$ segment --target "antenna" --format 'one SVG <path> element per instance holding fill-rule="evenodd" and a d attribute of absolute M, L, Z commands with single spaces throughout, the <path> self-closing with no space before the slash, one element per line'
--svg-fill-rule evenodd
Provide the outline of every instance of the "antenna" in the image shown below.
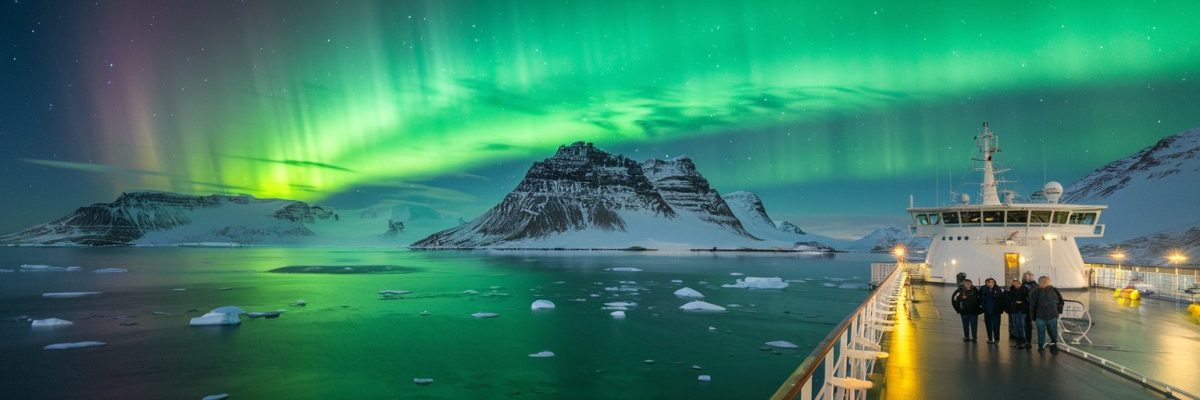
<path fill-rule="evenodd" d="M 1045 146 L 1045 134 L 1042 130 L 1041 137 L 1041 146 L 1043 166 L 1043 183 L 1047 182 L 1047 162 Z"/>

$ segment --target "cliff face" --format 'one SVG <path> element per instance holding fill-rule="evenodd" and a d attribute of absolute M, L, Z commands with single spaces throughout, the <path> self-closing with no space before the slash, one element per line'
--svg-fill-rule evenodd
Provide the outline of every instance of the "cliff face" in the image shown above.
<path fill-rule="evenodd" d="M 711 188 L 707 180 L 697 170 L 690 158 L 679 158 L 668 161 L 652 159 L 642 163 L 642 169 L 655 188 L 675 211 L 691 213 L 701 220 L 720 226 L 742 235 L 753 238 L 754 236 L 746 230 L 717 190 Z"/>

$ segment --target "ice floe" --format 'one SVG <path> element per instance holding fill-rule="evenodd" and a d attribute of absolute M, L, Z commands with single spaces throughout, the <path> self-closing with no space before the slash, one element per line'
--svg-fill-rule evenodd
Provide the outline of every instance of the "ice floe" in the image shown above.
<path fill-rule="evenodd" d="M 697 379 L 702 382 L 710 382 L 712 378 L 711 377 L 710 375 L 699 375 Z"/>
<path fill-rule="evenodd" d="M 43 350 L 67 350 L 81 348 L 105 346 L 108 344 L 104 342 L 94 341 L 83 341 L 81 342 L 74 342 L 50 344 L 44 347 Z"/>
<path fill-rule="evenodd" d="M 619 311 L 612 311 L 610 314 L 613 318 L 618 319 L 625 319 L 626 315 L 625 311 L 617 310 Z"/>
<path fill-rule="evenodd" d="M 192 318 L 189 323 L 190 326 L 207 326 L 230 325 L 239 325 L 241 322 L 239 315 L 247 313 L 242 309 L 235 306 L 225 306 L 216 308 L 205 314 L 199 317 Z"/>
<path fill-rule="evenodd" d="M 278 310 L 274 311 L 252 312 L 246 313 L 247 317 L 254 319 L 255 318 L 259 318 L 274 319 L 280 316 L 286 310 Z"/>
<path fill-rule="evenodd" d="M 430 378 L 414 378 L 412 383 L 419 385 L 430 385 L 430 384 L 434 383 L 434 379 Z"/>
<path fill-rule="evenodd" d="M 65 327 L 73 325 L 73 322 L 57 318 L 48 318 L 46 319 L 42 319 L 32 320 L 31 327 L 36 328 Z"/>
<path fill-rule="evenodd" d="M 475 290 L 466 290 L 462 292 L 462 294 L 471 295 L 479 294 L 479 292 Z"/>
<path fill-rule="evenodd" d="M 788 341 L 777 340 L 775 341 L 766 342 L 765 345 L 771 347 L 787 349 L 794 349 L 800 347 L 795 344 Z"/>
<path fill-rule="evenodd" d="M 731 276 L 743 276 L 744 274 L 745 273 L 737 272 L 732 272 L 728 274 Z"/>
<path fill-rule="evenodd" d="M 555 353 L 551 351 L 539 351 L 541 352 L 530 354 L 529 353 L 529 357 L 534 358 L 543 358 L 554 357 Z"/>
<path fill-rule="evenodd" d="M 844 283 L 838 286 L 839 289 L 867 289 L 866 284 L 860 283 Z"/>
<path fill-rule="evenodd" d="M 472 317 L 479 318 L 494 318 L 499 316 L 499 314 L 491 312 L 478 312 L 471 314 Z"/>
<path fill-rule="evenodd" d="M 726 311 L 726 308 L 717 305 L 702 301 L 696 300 L 687 303 L 679 307 L 681 310 L 690 311 Z"/>
<path fill-rule="evenodd" d="M 704 298 L 705 296 L 699 292 L 695 290 L 688 287 L 684 287 L 675 291 L 673 295 L 683 298 Z"/>
<path fill-rule="evenodd" d="M 639 272 L 643 271 L 642 269 L 633 267 L 614 267 L 610 268 L 606 268 L 607 271 L 618 272 Z"/>
<path fill-rule="evenodd" d="M 683 280 L 678 279 L 674 279 L 669 282 L 673 283 L 683 283 Z"/>
<path fill-rule="evenodd" d="M 790 285 L 778 277 L 747 277 L 743 279 L 737 279 L 735 284 L 723 284 L 722 288 L 734 288 L 757 289 L 785 289 Z"/>
<path fill-rule="evenodd" d="M 556 308 L 555 304 L 549 300 L 539 299 L 532 302 L 531 306 L 531 310 L 550 310 Z"/>
<path fill-rule="evenodd" d="M 413 293 L 408 290 L 381 290 L 377 293 L 383 296 L 395 296 Z"/>
<path fill-rule="evenodd" d="M 47 293 L 43 293 L 42 298 L 73 298 L 99 295 L 103 292 L 49 292 Z"/>
<path fill-rule="evenodd" d="M 100 274 L 107 274 L 124 273 L 129 271 L 123 268 L 103 268 L 92 271 L 95 273 Z"/>
<path fill-rule="evenodd" d="M 20 267 L 21 272 L 72 272 L 81 270 L 82 268 L 77 266 L 67 267 L 59 267 L 47 265 L 35 264 L 22 264 Z"/>
<path fill-rule="evenodd" d="M 612 307 L 633 307 L 637 306 L 637 303 L 621 301 L 617 302 L 611 302 L 605 303 L 605 306 Z"/>

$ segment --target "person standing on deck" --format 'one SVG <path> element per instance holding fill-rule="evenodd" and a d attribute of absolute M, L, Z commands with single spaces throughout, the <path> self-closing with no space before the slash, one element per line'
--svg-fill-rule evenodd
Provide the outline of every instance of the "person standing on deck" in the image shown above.
<path fill-rule="evenodd" d="M 952 305 L 955 310 L 961 317 L 964 335 L 964 341 L 977 341 L 978 316 L 982 311 L 981 296 L 979 290 L 973 286 L 973 282 L 969 279 L 965 279 L 962 286 L 955 291 L 952 295 Z"/>
<path fill-rule="evenodd" d="M 1027 292 L 1031 292 L 1039 285 L 1034 278 L 1034 274 L 1030 271 L 1026 271 L 1023 275 L 1023 280 L 1022 285 L 1026 290 Z M 1031 317 L 1031 313 L 1025 313 L 1025 326 L 1024 337 L 1031 340 L 1033 336 L 1033 329 L 1034 325 Z"/>
<path fill-rule="evenodd" d="M 1005 294 L 1006 311 L 1009 315 L 1009 321 L 1012 328 L 1011 332 L 1018 349 L 1025 348 L 1031 348 L 1028 338 L 1025 334 L 1026 330 L 1026 322 L 1029 310 L 1028 304 L 1029 290 L 1021 284 L 1019 279 L 1013 278 Z"/>
<path fill-rule="evenodd" d="M 1057 353 L 1058 333 L 1058 317 L 1063 310 L 1064 302 L 1060 292 L 1051 283 L 1051 279 L 1045 275 L 1038 278 L 1038 286 L 1029 294 L 1029 304 L 1031 315 L 1036 324 L 1039 347 L 1039 352 L 1043 352 L 1048 345 L 1053 353 Z M 1050 344 L 1045 343 L 1047 332 L 1050 336 Z"/>
<path fill-rule="evenodd" d="M 1000 320 L 1005 308 L 1004 305 L 1004 294 L 1002 289 L 992 277 L 985 280 L 985 286 L 981 288 L 981 306 L 984 317 L 985 329 L 988 339 L 988 344 L 997 344 L 1000 340 Z"/>

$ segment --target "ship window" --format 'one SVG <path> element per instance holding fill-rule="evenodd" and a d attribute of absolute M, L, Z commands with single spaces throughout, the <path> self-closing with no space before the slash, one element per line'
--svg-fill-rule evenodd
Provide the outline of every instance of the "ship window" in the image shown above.
<path fill-rule="evenodd" d="M 1053 224 L 1066 224 L 1068 221 L 1068 212 L 1062 211 L 1055 211 L 1053 217 Z"/>
<path fill-rule="evenodd" d="M 1012 224 L 1024 224 L 1028 222 L 1029 211 L 1024 210 L 1019 211 L 1008 211 L 1006 217 L 1007 223 Z"/>
<path fill-rule="evenodd" d="M 935 213 L 931 213 L 933 214 L 928 214 L 929 216 L 930 224 L 935 225 L 939 224 L 939 214 Z"/>
<path fill-rule="evenodd" d="M 962 213 L 962 222 L 965 224 L 972 224 L 976 225 L 980 224 L 981 220 L 981 213 L 978 211 L 967 211 Z"/>
<path fill-rule="evenodd" d="M 959 214 L 956 212 L 942 212 L 942 218 L 945 224 L 959 224 Z"/>
<path fill-rule="evenodd" d="M 987 225 L 999 225 L 1003 223 L 1004 219 L 1004 211 L 983 211 L 982 214 L 983 222 Z"/>
<path fill-rule="evenodd" d="M 1070 224 L 1076 224 L 1091 225 L 1095 223 L 1095 213 L 1075 213 L 1070 216 Z"/>
<path fill-rule="evenodd" d="M 929 223 L 928 214 L 916 214 L 917 221 L 919 225 L 929 225 Z"/>
<path fill-rule="evenodd" d="M 1029 222 L 1032 224 L 1046 224 L 1050 222 L 1051 211 L 1032 211 L 1030 214 L 1030 218 Z"/>

